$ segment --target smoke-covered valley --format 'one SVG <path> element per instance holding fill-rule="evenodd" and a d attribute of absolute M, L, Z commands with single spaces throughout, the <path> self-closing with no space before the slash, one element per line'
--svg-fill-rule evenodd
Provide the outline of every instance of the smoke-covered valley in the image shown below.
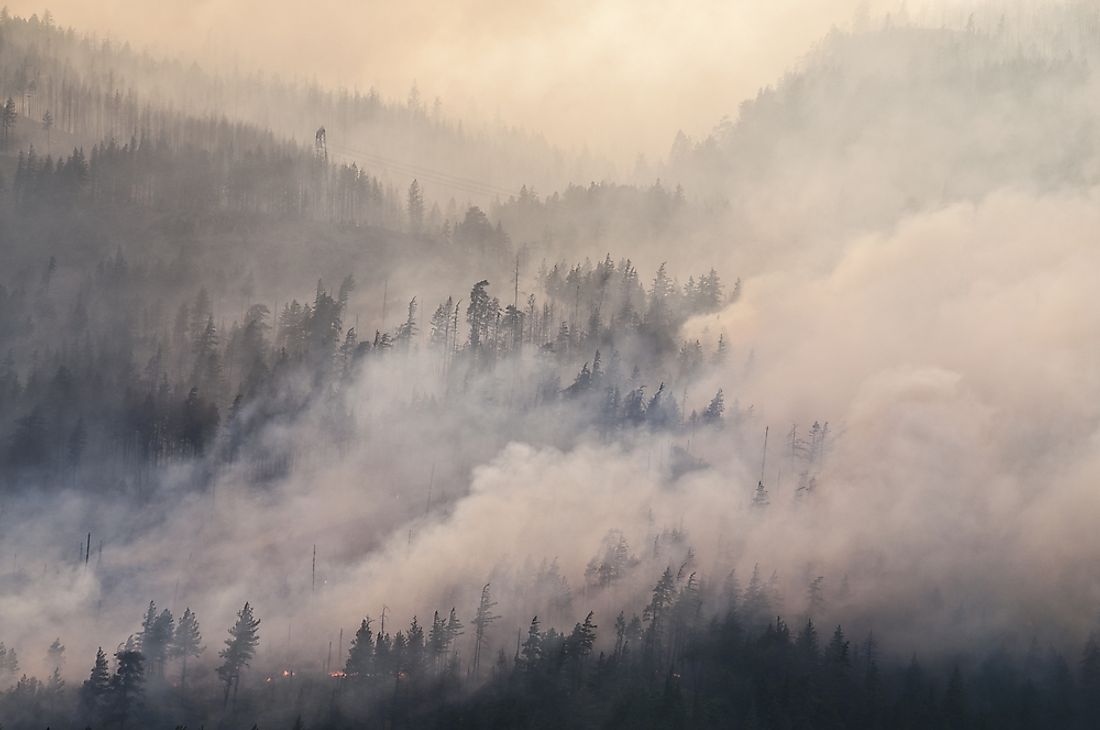
<path fill-rule="evenodd" d="M 667 155 L 622 174 L 595 155 L 572 155 L 519 128 L 466 130 L 439 108 L 156 59 L 32 16 L 0 19 L 0 99 L 6 100 L 0 166 L 0 720 L 3 727 L 557 727 L 1093 727 L 1100 713 L 1099 491 L 1100 315 L 1090 299 L 1100 278 L 1100 81 L 1095 73 L 1100 7 L 1085 1 L 865 13 L 823 37 L 786 73 L 697 140 L 678 134 Z"/>

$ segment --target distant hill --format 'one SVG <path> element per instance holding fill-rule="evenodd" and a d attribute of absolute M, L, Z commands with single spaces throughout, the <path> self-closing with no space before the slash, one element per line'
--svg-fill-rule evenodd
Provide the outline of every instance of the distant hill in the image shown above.
<path fill-rule="evenodd" d="M 1008 187 L 1032 191 L 1087 188 L 1100 182 L 1100 83 L 1095 70 L 1100 42 L 1100 12 L 1092 2 L 1039 9 L 1011 24 L 996 14 L 971 19 L 962 27 L 924 27 L 887 20 L 879 27 L 859 32 L 833 32 L 782 80 L 742 104 L 737 118 L 724 120 L 702 141 L 678 136 L 660 176 L 670 184 L 681 183 L 688 195 L 731 208 L 730 228 L 780 247 L 848 232 L 892 226 L 901 216 L 961 201 L 976 201 L 994 190 Z"/>
<path fill-rule="evenodd" d="M 214 116 L 257 125 L 283 137 L 311 146 L 316 128 L 326 127 L 330 156 L 334 161 L 355 162 L 392 184 L 403 187 L 417 177 L 431 198 L 445 202 L 450 198 L 483 204 L 497 196 L 506 197 L 526 184 L 541 190 L 561 187 L 575 179 L 601 179 L 612 173 L 610 165 L 586 154 L 577 155 L 552 146 L 541 137 L 509 126 L 479 127 L 448 117 L 440 100 L 421 99 L 414 89 L 402 103 L 385 99 L 372 89 L 365 92 L 327 89 L 314 82 L 285 81 L 262 73 L 214 74 L 195 64 L 133 51 L 128 44 L 95 38 L 40 20 L 36 15 L 29 19 L 8 16 L 0 25 L 0 96 L 18 99 L 20 112 L 37 121 L 48 108 L 54 114 L 57 129 L 72 133 L 88 144 L 112 135 L 121 142 L 142 132 L 149 112 L 183 112 L 196 117 Z"/>

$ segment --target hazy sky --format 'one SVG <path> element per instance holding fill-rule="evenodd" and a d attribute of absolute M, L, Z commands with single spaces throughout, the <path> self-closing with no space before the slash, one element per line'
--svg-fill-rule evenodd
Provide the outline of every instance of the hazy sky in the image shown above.
<path fill-rule="evenodd" d="M 48 5 L 60 24 L 109 35 L 161 53 L 175 53 L 272 70 L 284 75 L 315 77 L 327 85 L 376 86 L 386 95 L 404 97 L 414 80 L 428 101 L 439 95 L 452 113 L 502 120 L 545 133 L 554 143 L 587 144 L 621 161 L 632 160 L 637 150 L 663 156 L 678 127 L 693 135 L 708 131 L 724 114 L 734 114 L 740 101 L 773 81 L 833 25 L 848 26 L 860 5 L 879 13 L 896 4 L 880 0 L 691 0 L 675 3 L 646 0 L 533 0 L 525 3 L 494 0 L 407 0 L 403 2 L 316 0 L 307 3 L 254 0 L 55 0 Z M 13 14 L 42 12 L 42 0 L 7 0 Z"/>

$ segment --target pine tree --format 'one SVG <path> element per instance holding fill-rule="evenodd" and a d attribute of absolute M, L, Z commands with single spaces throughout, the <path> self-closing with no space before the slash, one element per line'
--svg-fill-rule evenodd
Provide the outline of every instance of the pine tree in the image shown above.
<path fill-rule="evenodd" d="M 643 612 L 643 619 L 648 623 L 644 637 L 644 647 L 646 655 L 651 662 L 658 659 L 665 644 L 667 616 L 675 596 L 675 583 L 671 567 L 667 567 L 653 590 L 651 600 Z"/>
<path fill-rule="evenodd" d="M 532 618 L 529 628 L 527 637 L 521 647 L 520 653 L 521 665 L 528 672 L 532 672 L 536 670 L 542 655 L 542 635 L 540 629 L 540 623 L 537 615 Z"/>
<path fill-rule="evenodd" d="M 947 730 L 959 730 L 968 726 L 967 717 L 968 713 L 966 697 L 961 672 L 957 663 L 953 668 L 946 687 L 943 700 L 943 714 L 946 721 L 943 727 Z"/>
<path fill-rule="evenodd" d="M 351 643 L 345 667 L 345 675 L 350 678 L 366 679 L 370 676 L 374 651 L 374 643 L 370 617 L 366 617 L 361 622 Z"/>
<path fill-rule="evenodd" d="M 754 622 L 766 619 L 771 609 L 771 601 L 760 576 L 758 565 L 754 565 L 753 571 L 745 593 L 744 611 L 749 622 Z"/>
<path fill-rule="evenodd" d="M 9 96 L 0 108 L 0 142 L 4 147 L 8 146 L 12 133 L 18 118 L 18 115 L 15 103 L 11 97 Z"/>
<path fill-rule="evenodd" d="M 464 626 L 457 616 L 456 608 L 452 607 L 444 628 L 445 644 L 446 650 L 453 648 L 458 637 L 464 635 Z M 457 658 L 457 651 L 454 651 L 451 656 Z"/>
<path fill-rule="evenodd" d="M 695 572 L 690 572 L 686 582 L 676 598 L 673 611 L 675 648 L 680 649 L 695 631 L 702 615 L 703 601 L 699 583 Z M 691 554 L 689 550 L 689 561 L 682 570 L 685 570 L 690 563 Z"/>
<path fill-rule="evenodd" d="M 429 631 L 428 640 L 428 647 L 434 666 L 438 669 L 447 653 L 448 641 L 445 621 L 440 616 L 438 611 L 434 611 L 432 624 Z"/>
<path fill-rule="evenodd" d="M 0 642 L 0 676 L 5 674 L 9 675 L 13 675 L 17 673 L 19 669 L 19 663 L 16 651 L 14 647 L 10 648 L 6 648 L 2 642 Z"/>
<path fill-rule="evenodd" d="M 379 676 L 383 676 L 390 672 L 391 666 L 392 641 L 388 633 L 384 633 L 380 630 L 375 636 L 373 663 L 374 672 Z"/>
<path fill-rule="evenodd" d="M 717 424 L 721 423 L 725 409 L 724 392 L 720 387 L 714 397 L 703 412 L 702 417 L 704 422 L 710 424 Z"/>
<path fill-rule="evenodd" d="M 589 611 L 583 623 L 577 623 L 566 642 L 566 655 L 577 660 L 583 660 L 590 656 L 595 642 L 597 625 L 593 621 L 594 612 Z"/>
<path fill-rule="evenodd" d="M 50 702 L 57 702 L 62 699 L 66 683 L 61 676 L 60 667 L 55 667 L 51 673 L 49 678 L 44 688 L 44 693 Z"/>
<path fill-rule="evenodd" d="M 422 191 L 418 182 L 415 178 L 410 185 L 408 191 L 407 210 L 409 222 L 409 229 L 410 233 L 417 235 L 422 232 L 424 219 L 424 203 Z"/>
<path fill-rule="evenodd" d="M 482 347 L 482 342 L 486 335 L 490 324 L 489 315 L 490 297 L 486 290 L 489 285 L 488 280 L 481 280 L 472 288 L 467 309 L 467 320 L 470 326 L 470 348 L 475 351 Z"/>
<path fill-rule="evenodd" d="M 61 644 L 59 636 L 51 644 L 47 651 L 47 664 L 55 669 L 64 666 L 64 658 L 65 646 Z"/>
<path fill-rule="evenodd" d="M 617 659 L 621 658 L 626 649 L 626 638 L 627 624 L 624 611 L 620 611 L 615 620 L 615 633 L 616 639 L 613 651 L 613 657 Z"/>
<path fill-rule="evenodd" d="M 175 628 L 174 618 L 168 609 L 163 609 L 153 621 L 148 634 L 143 635 L 140 648 L 145 658 L 149 671 L 156 676 L 162 677 L 174 634 Z"/>
<path fill-rule="evenodd" d="M 337 304 L 342 312 L 347 310 L 348 305 L 350 298 L 356 287 L 355 279 L 353 274 L 347 274 L 342 281 L 337 294 Z"/>
<path fill-rule="evenodd" d="M 723 581 L 722 594 L 729 615 L 735 615 L 739 610 L 739 604 L 741 596 L 741 591 L 740 582 L 735 568 L 731 568 Z"/>
<path fill-rule="evenodd" d="M 850 663 L 849 650 L 849 643 L 846 639 L 841 627 L 838 625 L 835 630 L 832 638 L 825 651 L 825 658 L 828 663 L 837 667 L 848 667 Z"/>
<path fill-rule="evenodd" d="M 223 708 L 228 705 L 231 690 L 235 699 L 242 670 L 248 666 L 255 653 L 259 638 L 257 630 L 262 620 L 254 618 L 252 606 L 247 601 L 237 615 L 238 619 L 229 630 L 229 637 L 225 642 L 226 648 L 219 651 L 219 658 L 223 659 L 223 663 L 216 670 L 219 677 L 225 686 Z"/>
<path fill-rule="evenodd" d="M 825 608 L 824 585 L 824 576 L 818 576 L 811 581 L 807 590 L 807 615 L 810 617 L 821 616 Z"/>
<path fill-rule="evenodd" d="M 424 629 L 419 623 L 415 614 L 406 633 L 406 665 L 409 672 L 414 675 L 420 672 L 424 664 L 425 638 Z"/>
<path fill-rule="evenodd" d="M 54 119 L 51 111 L 47 109 L 44 113 L 42 119 L 42 129 L 46 132 L 47 138 L 47 154 L 50 154 L 50 139 L 51 133 L 54 123 Z"/>
<path fill-rule="evenodd" d="M 819 651 L 819 645 L 817 632 L 812 619 L 807 620 L 805 627 L 799 633 L 795 641 L 795 646 L 798 651 L 804 658 L 812 663 L 817 662 Z"/>
<path fill-rule="evenodd" d="M 136 648 L 132 640 L 128 640 L 126 645 L 115 654 L 117 666 L 115 675 L 111 678 L 110 689 L 112 712 L 120 727 L 124 729 L 127 721 L 138 711 L 143 701 L 145 676 L 144 654 Z"/>
<path fill-rule="evenodd" d="M 154 626 L 157 616 L 156 606 L 154 601 L 150 601 L 143 619 L 141 631 L 138 633 L 136 643 L 139 650 L 146 651 L 146 644 L 152 636 L 154 631 Z"/>
<path fill-rule="evenodd" d="M 480 659 L 485 639 L 486 631 L 491 623 L 497 620 L 501 617 L 492 613 L 492 609 L 498 604 L 490 598 L 490 584 L 486 583 L 482 590 L 478 609 L 472 622 L 475 628 L 475 645 L 473 663 L 473 669 L 475 678 L 479 675 Z"/>
<path fill-rule="evenodd" d="M 173 636 L 170 649 L 170 655 L 181 660 L 181 671 L 180 686 L 185 688 L 187 676 L 187 665 L 189 658 L 197 658 L 203 651 L 201 634 L 199 624 L 194 613 L 187 607 L 180 619 Z"/>
<path fill-rule="evenodd" d="M 83 713 L 88 717 L 93 719 L 101 717 L 107 708 L 107 704 L 111 688 L 110 684 L 111 680 L 107 656 L 101 646 L 97 651 L 95 661 L 88 680 L 83 683 L 80 694 L 81 705 Z"/>
<path fill-rule="evenodd" d="M 446 302 L 439 305 L 432 316 L 430 328 L 430 341 L 433 347 L 444 352 L 448 349 L 451 337 L 451 312 L 455 304 L 450 296 Z"/>
<path fill-rule="evenodd" d="M 396 339 L 405 350 L 408 350 L 411 342 L 418 332 L 417 328 L 416 317 L 417 302 L 414 296 L 408 304 L 408 311 L 407 318 L 403 324 L 399 326 Z"/>
<path fill-rule="evenodd" d="M 725 333 L 720 333 L 715 352 L 713 356 L 713 362 L 718 365 L 724 364 L 728 358 L 728 345 L 726 340 Z"/>

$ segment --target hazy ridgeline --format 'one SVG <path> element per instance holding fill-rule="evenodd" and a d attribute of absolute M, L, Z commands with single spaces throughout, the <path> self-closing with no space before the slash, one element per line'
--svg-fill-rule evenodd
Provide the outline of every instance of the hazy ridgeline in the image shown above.
<path fill-rule="evenodd" d="M 1100 270 L 1100 88 L 1095 70 L 1100 8 L 1083 2 L 1002 10 L 994 2 L 940 24 L 899 12 L 829 34 L 792 72 L 698 142 L 678 136 L 668 157 L 615 180 L 605 164 L 570 158 L 527 132 L 467 131 L 417 98 L 401 104 L 266 79 L 209 73 L 5 14 L 0 25 L 0 100 L 7 100 L 0 149 L 0 721 L 1 726 L 422 727 L 1093 727 L 1100 716 L 1099 577 L 1100 310 L 1093 301 Z M 318 124 L 327 126 L 327 155 L 311 143 Z"/>

